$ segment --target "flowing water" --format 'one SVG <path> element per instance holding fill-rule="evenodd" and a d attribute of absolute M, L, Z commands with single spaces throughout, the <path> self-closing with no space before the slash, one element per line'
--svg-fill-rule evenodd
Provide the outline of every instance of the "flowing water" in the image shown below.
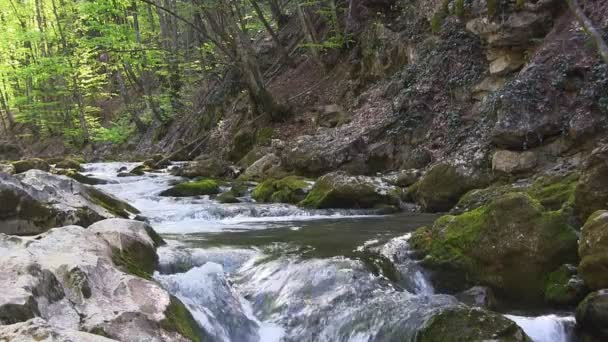
<path fill-rule="evenodd" d="M 453 296 L 435 293 L 422 268 L 409 256 L 407 241 L 410 232 L 423 225 L 432 223 L 436 216 L 427 214 L 405 214 L 379 216 L 370 211 L 354 210 L 304 210 L 291 205 L 255 203 L 246 195 L 239 204 L 221 204 L 206 196 L 195 198 L 159 197 L 158 193 L 182 179 L 170 175 L 166 172 L 150 173 L 143 176 L 119 178 L 115 176 L 121 167 L 135 167 L 133 163 L 99 163 L 86 165 L 85 174 L 109 180 L 110 184 L 97 186 L 137 207 L 168 243 L 159 249 L 160 268 L 155 277 L 166 289 L 183 301 L 214 341 L 406 341 L 412 339 L 420 327 L 438 310 L 459 304 Z M 574 320 L 572 316 L 551 314 L 539 316 L 506 315 L 525 330 L 535 342 L 569 342 Z"/>

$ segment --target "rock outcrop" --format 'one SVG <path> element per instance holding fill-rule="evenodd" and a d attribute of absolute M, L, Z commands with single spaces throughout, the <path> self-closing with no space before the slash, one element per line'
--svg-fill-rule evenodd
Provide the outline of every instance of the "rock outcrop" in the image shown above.
<path fill-rule="evenodd" d="M 579 271 L 587 286 L 594 290 L 608 288 L 608 211 L 602 210 L 592 214 L 583 227 L 579 241 L 579 253 L 581 260 L 579 267 Z"/>
<path fill-rule="evenodd" d="M 78 337 L 82 341 L 106 341 L 89 334 L 94 334 L 121 341 L 200 341 L 204 333 L 181 303 L 155 282 L 148 280 L 157 263 L 155 248 L 162 242 L 149 226 L 141 222 L 118 219 L 100 221 L 87 229 L 77 226 L 56 228 L 35 237 L 20 237 L 0 235 L 0 266 L 3 270 L 0 281 L 3 291 L 0 297 L 0 324 L 11 326 L 0 328 L 0 339 L 9 337 L 19 340 L 45 333 L 53 335 Z"/>
<path fill-rule="evenodd" d="M 590 294 L 579 304 L 576 310 L 576 318 L 577 324 L 585 334 L 585 335 L 593 337 L 584 341 L 603 341 L 608 339 L 608 290 L 604 289 Z"/>
<path fill-rule="evenodd" d="M 15 169 L 15 173 L 22 173 L 32 169 L 36 170 L 49 171 L 51 166 L 45 161 L 41 159 L 37 158 L 32 158 L 30 159 L 22 160 L 11 163 Z"/>
<path fill-rule="evenodd" d="M 322 208 L 381 208 L 387 206 L 398 206 L 400 199 L 400 188 L 384 183 L 381 179 L 372 177 L 362 176 L 351 176 L 343 172 L 335 172 L 324 175 L 317 180 L 310 192 L 300 204 L 304 207 L 321 209 Z"/>
<path fill-rule="evenodd" d="M 501 196 L 484 206 L 457 216 L 444 216 L 435 221 L 434 226 L 421 228 L 415 232 L 410 241 L 413 248 L 424 255 L 423 264 L 435 271 L 433 278 L 438 287 L 448 291 L 463 290 L 465 286 L 479 284 L 491 287 L 499 297 L 506 298 L 513 301 L 541 303 L 544 299 L 547 275 L 565 263 L 576 263 L 577 236 L 575 230 L 568 224 L 560 211 L 545 211 L 541 204 L 525 193 L 512 193 Z"/>
<path fill-rule="evenodd" d="M 127 219 L 140 212 L 126 203 L 100 190 L 82 184 L 68 177 L 52 174 L 38 170 L 31 170 L 15 176 L 0 173 L 0 198 L 3 206 L 0 210 L 0 232 L 7 234 L 28 235 L 41 233 L 52 227 L 64 225 L 76 224 L 85 226 L 106 218 L 122 217 Z"/>
<path fill-rule="evenodd" d="M 586 161 L 583 168 L 580 179 L 575 191 L 575 208 L 580 218 L 584 221 L 593 213 L 598 210 L 608 209 L 608 145 L 604 145 L 594 150 L 591 155 Z"/>

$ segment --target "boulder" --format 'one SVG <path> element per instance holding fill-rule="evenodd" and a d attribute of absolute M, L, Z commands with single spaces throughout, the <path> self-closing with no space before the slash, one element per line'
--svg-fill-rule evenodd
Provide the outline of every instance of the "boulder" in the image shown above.
<path fill-rule="evenodd" d="M 222 193 L 217 196 L 216 199 L 219 203 L 238 203 L 240 202 L 238 198 L 230 191 L 228 191 L 223 193 Z"/>
<path fill-rule="evenodd" d="M 37 317 L 29 320 L 9 325 L 0 326 L 0 341 L 23 342 L 37 341 L 42 342 L 73 342 L 77 341 L 82 342 L 117 342 L 117 340 L 112 339 L 91 333 L 51 326 L 48 322 L 41 318 Z"/>
<path fill-rule="evenodd" d="M 412 186 L 409 190 L 412 197 L 421 205 L 423 210 L 427 212 L 442 212 L 449 211 L 467 191 L 477 188 L 483 188 L 486 184 L 486 180 L 482 177 L 467 173 L 465 170 L 444 163 L 435 165 L 425 174 L 421 180 Z"/>
<path fill-rule="evenodd" d="M 458 300 L 467 305 L 473 307 L 478 307 L 486 309 L 493 309 L 496 305 L 496 299 L 493 292 L 491 288 L 486 287 L 482 286 L 475 286 L 467 290 L 461 292 L 455 295 Z"/>
<path fill-rule="evenodd" d="M 476 308 L 459 307 L 446 309 L 433 316 L 423 327 L 418 333 L 416 337 L 416 342 L 457 341 L 527 341 L 532 341 L 517 324 L 500 314 Z"/>
<path fill-rule="evenodd" d="M 570 264 L 563 265 L 555 271 L 549 274 L 546 284 L 545 295 L 546 302 L 553 305 L 562 306 L 570 306 L 575 305 L 580 302 L 588 291 L 582 279 L 578 276 L 576 267 Z"/>
<path fill-rule="evenodd" d="M 41 159 L 35 158 L 30 159 L 17 161 L 12 163 L 15 169 L 15 173 L 22 173 L 33 169 L 45 171 L 50 171 L 50 165 L 45 161 Z"/>
<path fill-rule="evenodd" d="M 257 185 L 252 194 L 252 198 L 258 202 L 287 203 L 296 204 L 303 200 L 312 187 L 312 182 L 310 182 L 305 178 L 297 176 L 288 176 L 281 179 L 269 179 Z"/>
<path fill-rule="evenodd" d="M 187 163 L 173 173 L 178 176 L 190 178 L 200 177 L 213 178 L 220 178 L 232 176 L 232 171 L 228 163 L 218 158 L 207 158 L 209 159 L 198 160 Z"/>
<path fill-rule="evenodd" d="M 173 297 L 156 282 L 149 280 L 157 259 L 155 250 L 159 240 L 150 227 L 138 221 L 122 220 L 100 221 L 87 229 L 77 226 L 68 226 L 55 229 L 34 237 L 19 237 L 0 235 L 0 266 L 4 271 L 0 276 L 0 285 L 4 289 L 0 301 L 0 324 L 23 324 L 16 328 L 34 324 L 40 327 L 67 333 L 88 332 L 122 341 L 144 340 L 155 341 L 161 336 L 163 341 L 201 341 L 204 333 L 180 301 Z M 90 336 L 78 333 L 84 342 Z M 11 332 L 0 330 L 0 335 Z M 27 334 L 31 332 L 22 330 L 21 334 Z"/>
<path fill-rule="evenodd" d="M 590 215 L 596 211 L 608 208 L 608 145 L 603 145 L 593 151 L 584 164 L 578 184 L 575 191 L 574 207 L 581 220 L 585 221 Z"/>
<path fill-rule="evenodd" d="M 577 236 L 575 230 L 568 224 L 560 211 L 545 211 L 541 204 L 525 193 L 510 193 L 499 197 L 486 205 L 457 216 L 448 215 L 437 219 L 432 227 L 424 227 L 417 230 L 410 240 L 411 247 L 425 257 L 422 262 L 434 272 L 432 278 L 437 287 L 450 291 L 458 291 L 472 285 L 482 285 L 491 287 L 498 296 L 516 302 L 543 303 L 547 275 L 561 265 L 567 263 L 577 263 Z"/>
<path fill-rule="evenodd" d="M 506 17 L 502 16 L 496 21 L 487 17 L 478 17 L 471 20 L 466 23 L 466 28 L 486 41 L 492 47 L 502 47 L 525 46 L 529 45 L 532 38 L 544 35 L 551 28 L 551 13 L 548 11 L 540 11 L 536 12 L 526 11 L 515 11 L 512 13 L 507 13 Z"/>
<path fill-rule="evenodd" d="M 299 205 L 310 208 L 371 208 L 389 205 L 390 206 L 398 206 L 400 199 L 400 189 L 384 182 L 379 178 L 364 176 L 352 176 L 340 171 L 327 174 L 319 178 L 314 185 L 312 189 L 303 201 Z"/>
<path fill-rule="evenodd" d="M 15 168 L 13 165 L 9 164 L 0 164 L 0 173 L 6 173 L 10 175 L 11 175 L 15 174 Z"/>
<path fill-rule="evenodd" d="M 207 195 L 211 195 L 219 193 L 219 184 L 215 180 L 211 179 L 200 179 L 202 180 L 181 183 L 161 192 L 159 196 L 182 197 L 198 196 Z"/>
<path fill-rule="evenodd" d="M 501 150 L 495 152 L 492 158 L 492 171 L 508 174 L 514 174 L 527 172 L 532 170 L 537 164 L 537 154 L 531 151 L 525 151 L 521 152 L 517 151 Z"/>
<path fill-rule="evenodd" d="M 601 210 L 592 214 L 584 225 L 582 229 L 578 250 L 581 261 L 579 265 L 579 272 L 588 287 L 594 290 L 604 288 L 608 288 L 608 210 Z"/>
<path fill-rule="evenodd" d="M 77 171 L 81 171 L 83 170 L 81 165 L 82 164 L 77 161 L 72 159 L 67 158 L 69 159 L 64 159 L 55 163 L 55 168 L 66 169 L 72 169 Z"/>
<path fill-rule="evenodd" d="M 577 324 L 584 333 L 597 338 L 597 341 L 605 341 L 608 337 L 608 290 L 604 289 L 590 294 L 578 305 L 575 316 Z M 594 339 L 588 339 L 592 341 Z"/>
<path fill-rule="evenodd" d="M 258 181 L 268 178 L 275 178 L 284 172 L 281 167 L 281 162 L 280 158 L 273 153 L 270 153 L 263 156 L 254 162 L 248 167 L 238 179 Z"/>
<path fill-rule="evenodd" d="M 82 184 L 68 177 L 55 175 L 39 170 L 31 170 L 15 176 L 0 173 L 0 196 L 4 205 L 0 211 L 0 232 L 7 234 L 29 235 L 43 232 L 54 226 L 74 224 L 85 225 L 107 218 L 122 217 L 127 219 L 139 211 L 124 202 L 100 190 Z"/>

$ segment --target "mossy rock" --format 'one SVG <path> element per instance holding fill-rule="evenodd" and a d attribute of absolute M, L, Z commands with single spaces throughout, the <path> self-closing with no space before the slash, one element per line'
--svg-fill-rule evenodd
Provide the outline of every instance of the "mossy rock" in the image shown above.
<path fill-rule="evenodd" d="M 202 179 L 195 181 L 187 182 L 176 185 L 160 193 L 160 196 L 185 197 L 196 196 L 219 194 L 219 185 L 216 180 L 210 179 Z"/>
<path fill-rule="evenodd" d="M 266 180 L 256 186 L 252 193 L 252 198 L 259 202 L 282 203 L 288 203 L 295 204 L 301 201 L 306 197 L 306 193 L 310 186 L 305 178 L 297 176 L 288 176 L 278 180 L 272 179 Z"/>
<path fill-rule="evenodd" d="M 220 203 L 238 203 L 240 202 L 238 198 L 235 195 L 235 194 L 230 191 L 228 191 L 223 193 L 222 193 L 216 197 L 216 200 Z"/>
<path fill-rule="evenodd" d="M 165 319 L 160 323 L 161 327 L 167 331 L 172 331 L 177 333 L 192 342 L 201 342 L 209 340 L 207 333 L 201 328 L 190 312 L 182 302 L 177 298 L 171 295 L 171 301 L 165 312 Z"/>
<path fill-rule="evenodd" d="M 258 130 L 256 134 L 256 143 L 259 145 L 269 145 L 272 139 L 274 132 L 272 128 L 270 127 L 263 127 Z"/>
<path fill-rule="evenodd" d="M 587 291 L 582 279 L 578 277 L 575 266 L 567 264 L 562 266 L 548 275 L 546 284 L 545 295 L 545 299 L 547 303 L 560 306 L 567 306 L 576 305 L 579 301 L 583 299 Z"/>
<path fill-rule="evenodd" d="M 429 170 L 420 181 L 415 184 L 410 191 L 411 196 L 419 203 L 424 211 L 429 212 L 445 212 L 451 209 L 467 191 L 477 188 L 481 188 L 487 186 L 487 180 L 480 176 L 466 175 L 461 171 L 455 167 L 448 164 L 438 164 Z"/>
<path fill-rule="evenodd" d="M 608 209 L 608 144 L 595 150 L 586 162 L 575 190 L 574 207 L 580 219 L 584 222 L 590 215 L 598 210 Z"/>
<path fill-rule="evenodd" d="M 245 156 L 253 147 L 256 141 L 256 136 L 251 130 L 247 129 L 243 129 L 236 133 L 231 144 L 232 148 L 228 155 L 229 159 L 234 162 L 237 162 Z"/>
<path fill-rule="evenodd" d="M 415 341 L 420 342 L 435 342 L 440 341 L 444 342 L 457 341 L 506 341 L 504 342 L 532 341 L 517 324 L 500 314 L 476 308 L 460 307 L 445 309 L 435 315 L 426 323 L 416 336 Z"/>
<path fill-rule="evenodd" d="M 578 258 L 576 253 L 577 237 L 575 230 L 568 224 L 560 211 L 546 211 L 538 201 L 524 193 L 510 193 L 498 198 L 486 205 L 457 216 L 448 215 L 438 218 L 432 227 L 424 227 L 417 230 L 410 240 L 411 247 L 424 255 L 424 264 L 435 271 L 434 280 L 439 286 L 449 291 L 460 291 L 469 286 L 479 284 L 491 287 L 500 297 L 524 303 L 543 303 L 547 275 L 561 265 L 567 263 L 576 263 Z"/>
<path fill-rule="evenodd" d="M 64 159 L 55 163 L 55 167 L 57 168 L 64 169 L 72 169 L 78 171 L 82 171 L 83 169 L 80 163 L 72 159 L 67 158 L 69 159 Z"/>
<path fill-rule="evenodd" d="M 31 158 L 31 159 L 16 161 L 12 163 L 15 169 L 15 173 L 22 173 L 34 169 L 40 170 L 48 172 L 50 169 L 50 165 L 45 161 L 41 159 L 37 158 Z"/>
<path fill-rule="evenodd" d="M 593 290 L 608 288 L 608 210 L 601 210 L 592 214 L 582 228 L 581 236 L 578 249 L 581 260 L 579 267 L 579 272 L 586 284 Z"/>
<path fill-rule="evenodd" d="M 101 179 L 84 175 L 77 171 L 72 169 L 67 169 L 65 170 L 61 169 L 59 170 L 55 170 L 55 174 L 63 175 L 71 178 L 83 184 L 92 185 L 99 185 L 108 183 L 108 181 Z"/>
<path fill-rule="evenodd" d="M 460 198 L 457 204 L 452 210 L 452 212 L 461 213 L 465 211 L 472 210 L 487 204 L 494 199 L 509 193 L 526 193 L 541 203 L 547 210 L 558 210 L 572 207 L 574 199 L 574 193 L 579 175 L 577 172 L 563 176 L 541 177 L 532 183 L 514 184 L 505 184 L 497 183 L 483 189 L 475 189 L 468 192 Z"/>
<path fill-rule="evenodd" d="M 138 176 L 141 176 L 145 174 L 146 166 L 142 164 L 135 167 L 131 170 L 129 172 L 130 174 Z"/>
<path fill-rule="evenodd" d="M 601 290 L 590 294 L 577 306 L 576 315 L 577 326 L 585 333 L 594 337 L 599 341 L 604 341 L 608 340 L 608 290 Z"/>
<path fill-rule="evenodd" d="M 138 214 L 141 212 L 139 210 L 127 203 L 93 187 L 87 187 L 87 193 L 92 201 L 96 204 L 102 207 L 107 210 L 111 213 L 118 217 L 126 218 L 130 218 L 131 214 Z"/>
<path fill-rule="evenodd" d="M 319 209 L 328 208 L 373 208 L 380 205 L 390 205 L 397 206 L 400 200 L 395 187 L 384 184 L 378 180 L 370 177 L 358 176 L 350 176 L 343 172 L 335 172 L 323 176 L 317 180 L 312 189 L 305 198 L 299 205 L 303 207 Z"/>

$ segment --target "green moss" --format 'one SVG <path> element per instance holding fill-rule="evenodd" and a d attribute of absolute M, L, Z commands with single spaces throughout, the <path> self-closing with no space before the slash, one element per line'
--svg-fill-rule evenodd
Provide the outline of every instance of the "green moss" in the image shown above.
<path fill-rule="evenodd" d="M 141 212 L 127 203 L 113 197 L 95 188 L 91 187 L 87 187 L 87 193 L 92 201 L 96 204 L 99 205 L 113 214 L 119 217 L 126 218 L 130 218 L 131 214 L 138 214 Z"/>
<path fill-rule="evenodd" d="M 494 16 L 497 14 L 498 10 L 499 0 L 487 0 L 487 12 L 489 17 Z"/>
<path fill-rule="evenodd" d="M 454 3 L 455 9 L 455 14 L 460 18 L 464 18 L 465 13 L 464 4 L 464 0 L 455 0 L 455 5 Z"/>
<path fill-rule="evenodd" d="M 575 281 L 571 283 L 571 280 L 576 273 L 574 266 L 566 265 L 562 265 L 561 267 L 548 275 L 545 290 L 545 299 L 548 303 L 562 305 L 574 304 L 580 300 L 584 292 L 582 290 L 582 281 L 578 287 Z"/>
<path fill-rule="evenodd" d="M 152 275 L 155 269 L 158 258 L 155 253 L 153 254 L 157 257 L 152 256 L 152 261 L 144 259 L 151 254 L 139 251 L 135 248 L 130 248 L 124 249 L 112 248 L 112 262 L 125 272 L 138 277 L 150 280 L 152 279 Z M 149 249 L 145 247 L 142 249 Z"/>
<path fill-rule="evenodd" d="M 424 227 L 416 231 L 410 240 L 410 246 L 425 255 L 424 263 L 431 268 L 442 270 L 445 278 L 452 282 L 447 286 L 458 286 L 457 290 L 467 283 L 487 285 L 508 297 L 523 300 L 539 301 L 544 297 L 546 274 L 562 264 L 577 261 L 576 251 L 577 239 L 576 232 L 567 224 L 561 211 L 545 211 L 541 203 L 524 193 L 509 193 L 501 196 L 488 204 L 456 216 L 446 215 L 436 220 L 432 228 Z"/>
<path fill-rule="evenodd" d="M 574 201 L 574 194 L 579 176 L 578 173 L 573 173 L 564 177 L 544 178 L 536 181 L 528 191 L 531 196 L 540 201 L 541 204 L 548 209 L 555 210 L 562 208 L 565 204 L 570 206 Z"/>
<path fill-rule="evenodd" d="M 200 327 L 190 312 L 180 300 L 173 296 L 171 296 L 171 301 L 165 312 L 165 319 L 161 322 L 161 326 L 168 331 L 174 331 L 191 341 L 196 342 L 201 342 L 205 340 L 205 336 L 204 332 Z"/>
<path fill-rule="evenodd" d="M 288 176 L 278 180 L 270 179 L 266 180 L 256 186 L 252 193 L 252 197 L 259 202 L 286 203 L 290 203 L 294 204 L 303 200 L 305 196 L 305 189 L 309 187 L 309 186 L 305 178 L 294 176 Z"/>
<path fill-rule="evenodd" d="M 442 4 L 440 9 L 434 14 L 431 20 L 431 29 L 433 33 L 438 33 L 441 29 L 442 24 L 445 19 L 449 14 L 449 5 L 451 1 L 452 0 L 444 0 Z"/>
<path fill-rule="evenodd" d="M 50 168 L 49 164 L 45 161 L 41 159 L 37 158 L 31 158 L 31 159 L 16 161 L 12 163 L 12 164 L 15 169 L 15 173 L 20 173 L 25 172 L 32 169 L 36 169 L 49 172 Z"/>
<path fill-rule="evenodd" d="M 238 203 L 240 202 L 236 197 L 231 191 L 229 191 L 221 194 L 216 197 L 216 200 L 221 203 Z"/>
<path fill-rule="evenodd" d="M 219 193 L 219 186 L 216 180 L 210 179 L 201 179 L 201 180 L 189 182 L 182 183 L 175 186 L 160 193 L 160 196 L 187 197 L 192 196 L 210 195 Z"/>
<path fill-rule="evenodd" d="M 496 341 L 515 342 L 532 341 L 514 322 L 499 314 L 474 308 L 458 307 L 443 310 L 432 317 L 422 328 L 416 337 L 416 341 L 422 342 L 449 341 Z"/>
<path fill-rule="evenodd" d="M 274 133 L 272 128 L 270 127 L 265 127 L 258 130 L 256 136 L 256 143 L 259 145 L 266 145 L 270 144 L 271 141 Z"/>

